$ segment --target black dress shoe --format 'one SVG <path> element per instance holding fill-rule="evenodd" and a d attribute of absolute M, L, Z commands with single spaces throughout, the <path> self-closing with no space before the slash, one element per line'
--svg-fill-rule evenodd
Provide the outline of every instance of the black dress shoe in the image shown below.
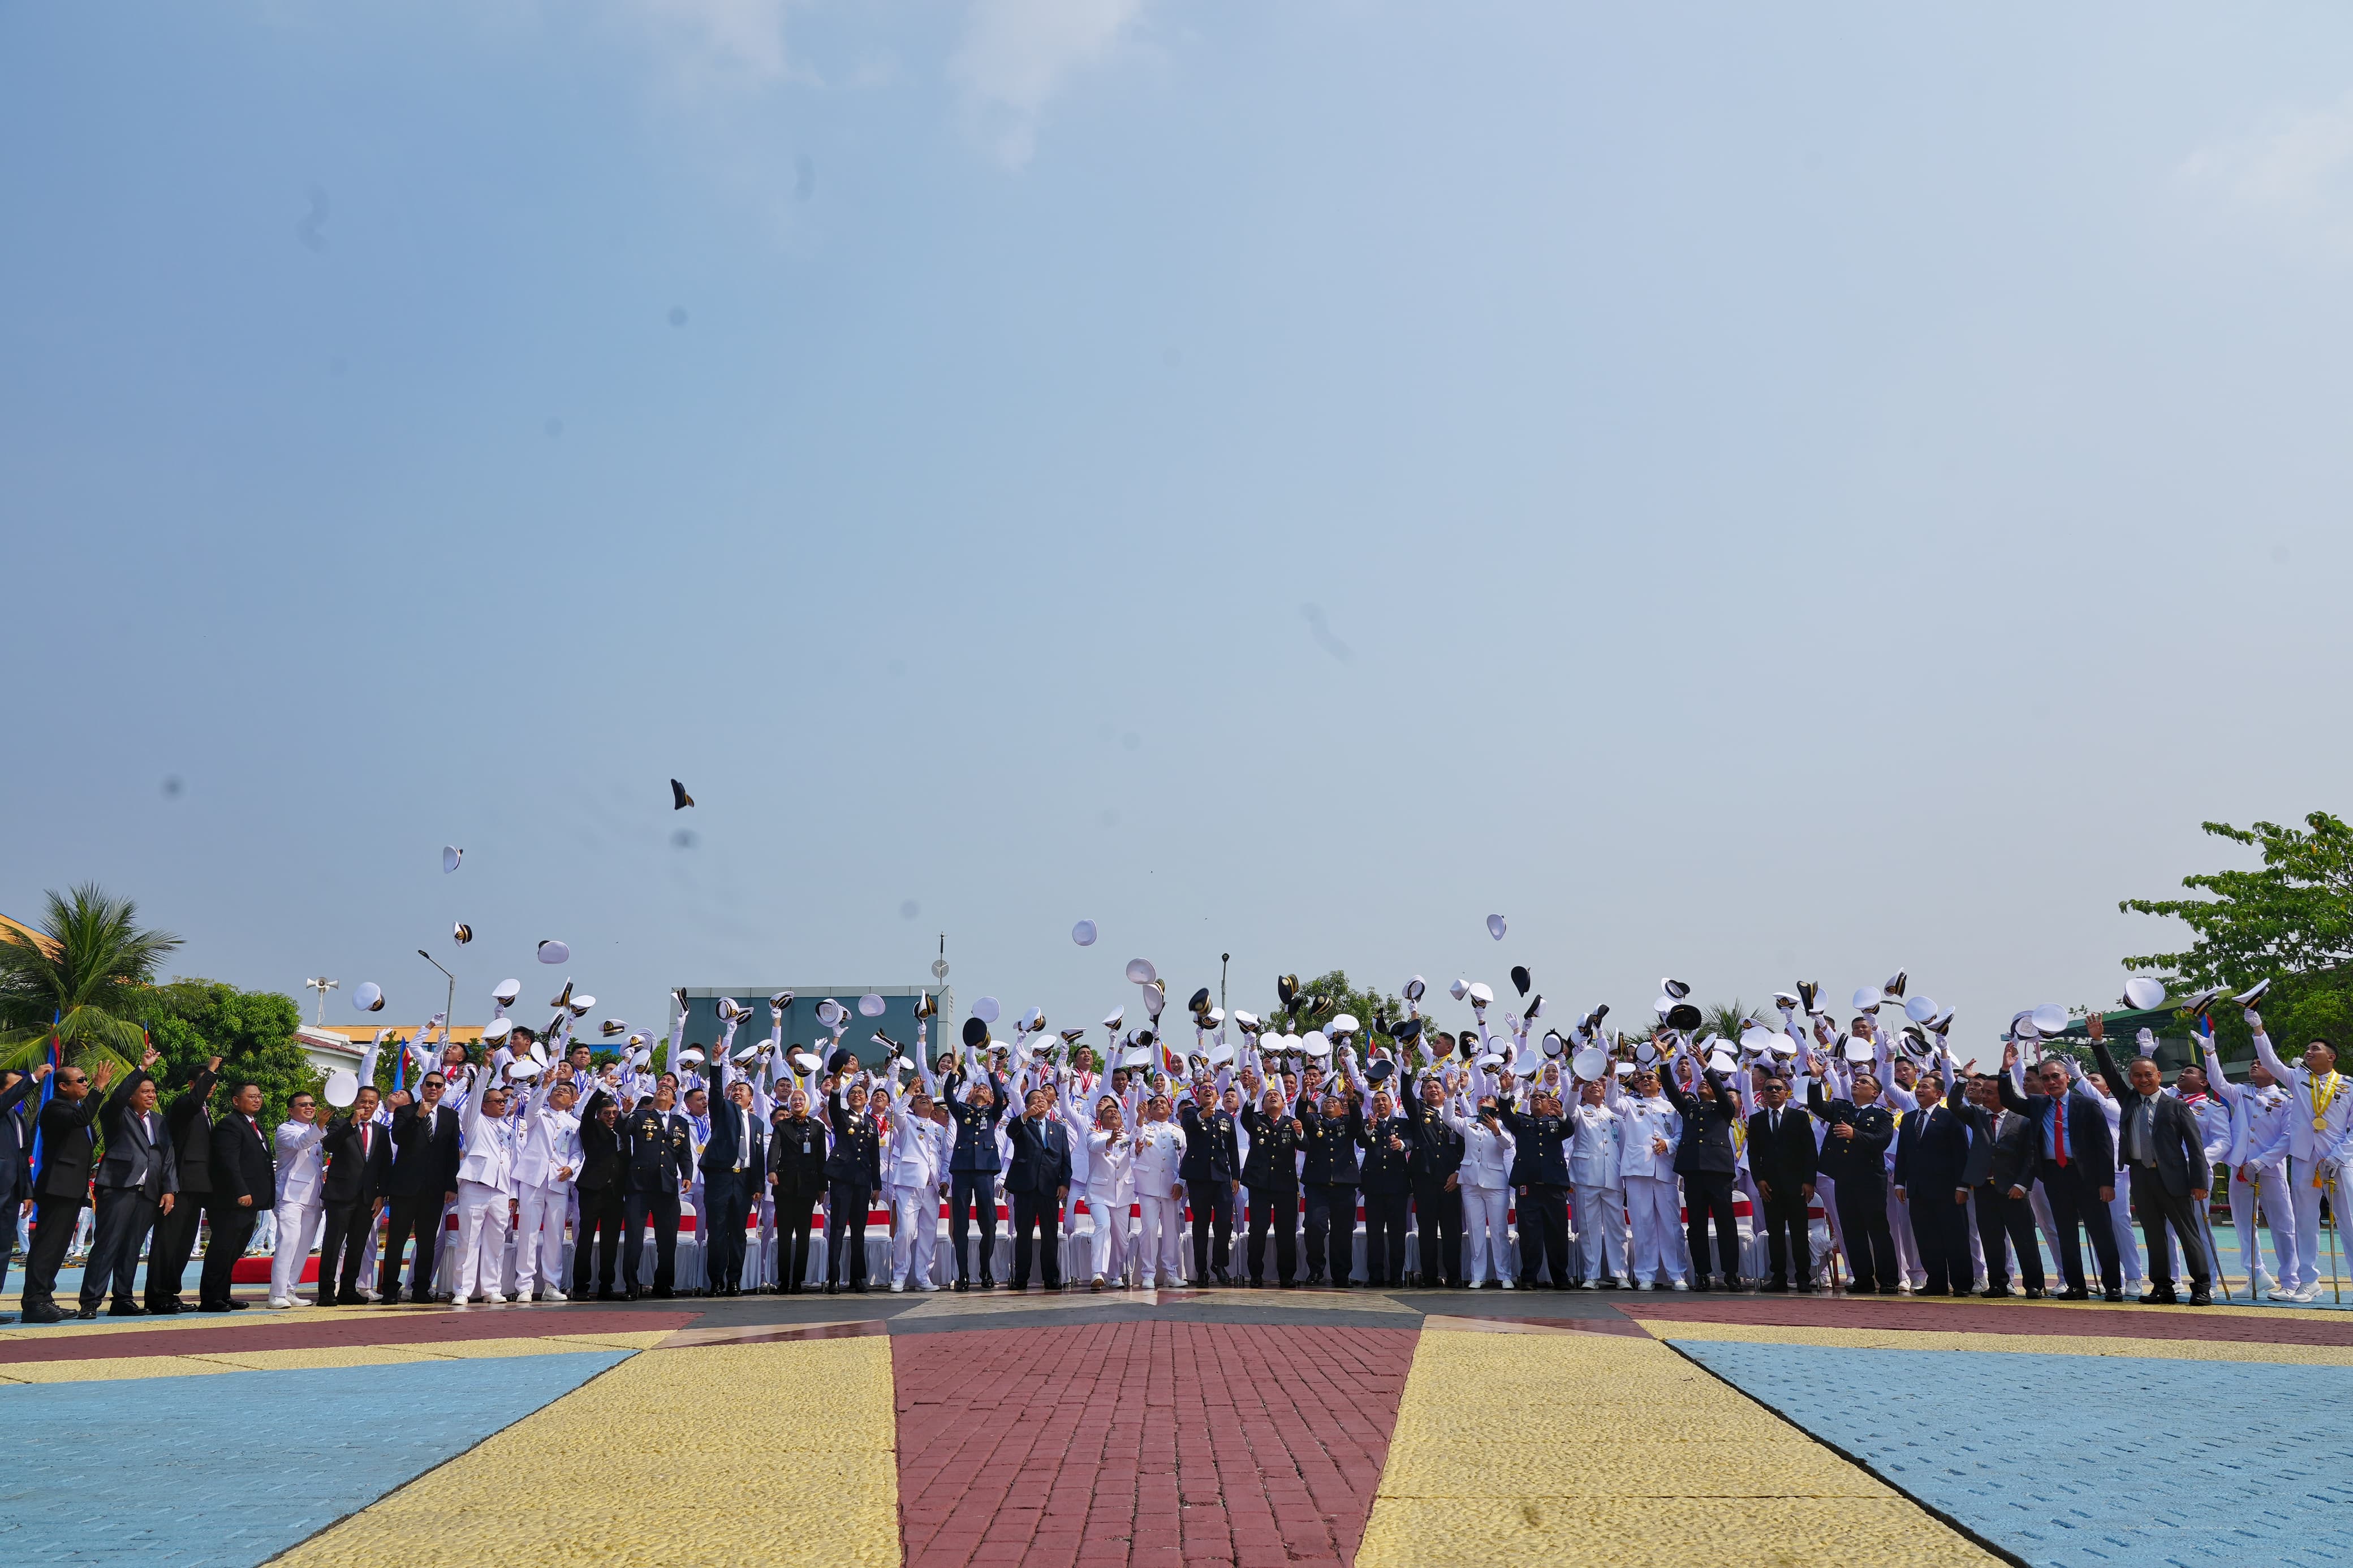
<path fill-rule="evenodd" d="M 828 1279 L 824 1287 L 825 1292 L 828 1296 L 838 1294 L 840 1289 L 839 1282 Z"/>
<path fill-rule="evenodd" d="M 84 1321 L 95 1320 L 99 1314 L 97 1307 L 93 1305 L 80 1308 L 71 1314 L 74 1318 Z"/>
<path fill-rule="evenodd" d="M 135 1301 L 124 1300 L 118 1300 L 110 1305 L 109 1315 L 116 1317 L 130 1317 L 146 1314 L 147 1309 Z"/>
<path fill-rule="evenodd" d="M 2180 1299 L 2174 1290 L 2160 1291 L 2153 1291 L 2137 1298 L 2137 1304 L 2146 1305 L 2180 1305 Z"/>
<path fill-rule="evenodd" d="M 659 1300 L 666 1300 L 674 1299 L 675 1293 L 673 1288 L 665 1286 L 655 1286 L 650 1293 L 654 1298 Z"/>
<path fill-rule="evenodd" d="M 27 1306 L 20 1315 L 20 1321 L 29 1324 L 53 1324 L 65 1321 L 69 1315 L 52 1304 Z"/>
<path fill-rule="evenodd" d="M 1693 1279 L 1690 1289 L 1693 1293 L 1709 1293 L 1713 1289 L 1711 1282 L 1705 1277 Z"/>
<path fill-rule="evenodd" d="M 623 1299 L 611 1289 L 602 1289 L 596 1291 L 594 1299 L 598 1301 L 609 1301 Z"/>
<path fill-rule="evenodd" d="M 1767 1280 L 1758 1287 L 1760 1293 L 1786 1293 L 1789 1288 L 1786 1282 L 1779 1280 Z"/>
<path fill-rule="evenodd" d="M 2041 1300 L 2045 1299 L 2046 1293 L 2045 1289 L 2039 1287 L 2027 1287 L 2024 1290 L 2024 1297 L 2028 1300 Z"/>
<path fill-rule="evenodd" d="M 624 1294 L 624 1300 L 633 1301 L 640 1299 L 640 1289 L 633 1285 L 626 1289 Z"/>
<path fill-rule="evenodd" d="M 2125 1300 L 2125 1295 L 2121 1289 L 2105 1290 L 2104 1299 L 2112 1303 L 2122 1303 Z"/>
<path fill-rule="evenodd" d="M 997 1283 L 990 1274 L 984 1272 L 978 1283 L 978 1289 L 985 1290 L 991 1290 L 998 1288 Z"/>
<path fill-rule="evenodd" d="M 152 1314 L 169 1315 L 182 1313 L 187 1310 L 184 1303 L 175 1298 L 172 1299 L 151 1300 L 146 1304 L 146 1310 Z"/>
<path fill-rule="evenodd" d="M 960 1293 L 967 1291 L 970 1286 L 966 1279 L 960 1278 L 953 1283 L 952 1290 Z"/>
<path fill-rule="evenodd" d="M 227 1303 L 206 1301 L 200 1300 L 196 1307 L 195 1310 L 201 1313 L 217 1312 L 230 1310 L 230 1304 Z"/>
<path fill-rule="evenodd" d="M 2212 1304 L 2211 1291 L 2201 1289 L 2195 1289 L 2189 1298 L 2187 1304 L 2198 1307 L 2209 1306 Z"/>
<path fill-rule="evenodd" d="M 2051 1300 L 2065 1301 L 2084 1301 L 2092 1299 L 2092 1293 L 2086 1289 L 2069 1287 L 2052 1294 Z"/>

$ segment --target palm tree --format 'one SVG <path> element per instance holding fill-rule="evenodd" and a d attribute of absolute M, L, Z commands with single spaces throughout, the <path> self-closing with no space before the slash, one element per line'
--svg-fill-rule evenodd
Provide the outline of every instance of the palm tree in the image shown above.
<path fill-rule="evenodd" d="M 37 931 L 0 924 L 0 1067 L 26 1067 L 42 1058 L 53 1029 L 69 1058 L 115 1061 L 119 1068 L 138 1058 L 142 1031 L 128 1014 L 129 1005 L 153 983 L 160 963 L 183 944 L 177 934 L 140 928 L 132 900 L 110 897 L 94 884 L 84 884 L 64 897 L 48 891 L 46 914 Z"/>

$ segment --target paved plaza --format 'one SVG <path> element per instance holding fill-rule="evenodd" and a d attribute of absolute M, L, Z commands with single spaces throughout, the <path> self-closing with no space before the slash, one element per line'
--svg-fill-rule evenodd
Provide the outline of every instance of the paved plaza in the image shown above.
<path fill-rule="evenodd" d="M 0 1402 L 26 1440 L 0 1486 L 0 1562 L 91 1565 L 733 1563 L 973 1565 L 1396 1565 L 2020 1563 L 2097 1568 L 2274 1562 L 2295 1568 L 2343 1568 L 2353 1547 L 2353 1311 L 1613 1292 L 1183 1291 L 1114 1294 L 857 1295 L 540 1306 L 303 1309 L 0 1330 Z"/>

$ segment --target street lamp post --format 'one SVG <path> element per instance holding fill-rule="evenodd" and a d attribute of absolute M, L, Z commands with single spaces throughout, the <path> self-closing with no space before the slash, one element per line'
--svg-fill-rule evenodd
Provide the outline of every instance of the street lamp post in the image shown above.
<path fill-rule="evenodd" d="M 318 994 L 318 1013 L 317 1023 L 323 1027 L 323 1006 L 326 992 L 339 987 L 339 982 L 333 979 L 321 976 L 308 979 L 303 983 L 307 988 L 313 989 Z"/>
<path fill-rule="evenodd" d="M 454 1012 L 454 975 L 436 960 L 425 950 L 419 949 L 417 954 L 446 975 L 448 981 L 448 1000 L 446 1005 L 444 1016 L 445 1031 L 444 1038 L 448 1039 L 447 1030 L 454 1026 L 452 1016 Z"/>

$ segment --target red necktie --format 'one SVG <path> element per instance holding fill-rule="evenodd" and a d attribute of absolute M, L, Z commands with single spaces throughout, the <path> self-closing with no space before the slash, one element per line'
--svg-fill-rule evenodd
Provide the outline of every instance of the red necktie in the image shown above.
<path fill-rule="evenodd" d="M 2067 1107 L 2064 1098 L 2054 1100 L 2054 1132 L 2057 1162 L 2063 1168 L 2068 1163 L 2067 1141 Z"/>
<path fill-rule="evenodd" d="M 361 1130 L 362 1133 L 363 1160 L 366 1161 L 372 1151 L 372 1126 L 364 1123 Z"/>

